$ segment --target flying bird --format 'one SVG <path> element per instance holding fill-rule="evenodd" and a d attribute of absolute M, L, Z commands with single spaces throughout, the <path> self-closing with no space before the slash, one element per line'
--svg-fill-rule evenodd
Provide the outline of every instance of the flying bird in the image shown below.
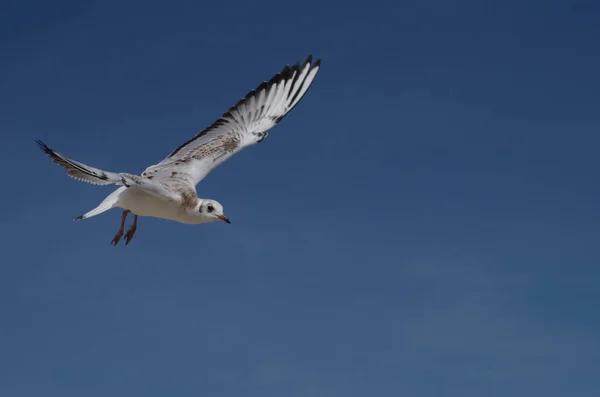
<path fill-rule="evenodd" d="M 98 215 L 115 207 L 123 209 L 119 230 L 110 243 L 116 246 L 123 236 L 127 215 L 133 212 L 133 223 L 125 234 L 125 245 L 129 244 L 137 229 L 137 216 L 146 216 L 165 219 L 188 224 L 200 224 L 219 220 L 231 223 L 224 213 L 223 206 L 216 200 L 199 198 L 196 191 L 196 185 L 220 164 L 245 148 L 260 143 L 267 137 L 269 130 L 277 124 L 297 105 L 307 92 L 320 68 L 320 60 L 313 61 L 309 55 L 304 63 L 286 66 L 282 71 L 250 92 L 212 124 L 178 147 L 159 163 L 148 167 L 141 175 L 105 171 L 68 158 L 56 152 L 41 141 L 35 142 L 53 161 L 67 170 L 69 176 L 81 181 L 97 185 L 116 185 L 120 186 L 100 203 L 97 207 L 74 219 L 81 220 Z"/>

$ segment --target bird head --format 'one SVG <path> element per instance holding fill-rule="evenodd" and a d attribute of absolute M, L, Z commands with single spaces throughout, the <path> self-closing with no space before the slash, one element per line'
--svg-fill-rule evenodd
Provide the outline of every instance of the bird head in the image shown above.
<path fill-rule="evenodd" d="M 209 221 L 213 221 L 220 220 L 230 224 L 230 220 L 225 216 L 223 211 L 223 207 L 218 201 L 209 199 L 200 200 L 198 207 L 198 214 L 205 218 Z"/>

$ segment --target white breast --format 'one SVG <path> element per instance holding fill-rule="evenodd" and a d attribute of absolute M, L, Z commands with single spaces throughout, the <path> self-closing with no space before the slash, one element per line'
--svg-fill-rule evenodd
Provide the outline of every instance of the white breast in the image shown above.
<path fill-rule="evenodd" d="M 120 195 L 116 204 L 117 207 L 129 210 L 135 214 L 141 216 L 147 216 L 172 220 L 185 223 L 187 215 L 178 203 L 160 199 L 139 189 L 130 188 L 123 191 Z"/>

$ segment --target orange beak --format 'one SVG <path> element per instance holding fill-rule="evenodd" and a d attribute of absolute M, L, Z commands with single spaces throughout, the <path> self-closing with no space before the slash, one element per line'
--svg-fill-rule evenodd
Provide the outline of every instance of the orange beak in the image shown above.
<path fill-rule="evenodd" d="M 229 224 L 231 224 L 230 220 L 224 215 L 217 215 L 217 218 Z"/>

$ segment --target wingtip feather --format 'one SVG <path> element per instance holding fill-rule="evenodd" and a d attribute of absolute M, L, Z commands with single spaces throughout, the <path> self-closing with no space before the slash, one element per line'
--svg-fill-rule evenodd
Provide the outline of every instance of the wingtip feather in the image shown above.
<path fill-rule="evenodd" d="M 35 140 L 36 143 L 40 149 L 46 152 L 51 150 L 43 141 L 39 140 Z"/>

